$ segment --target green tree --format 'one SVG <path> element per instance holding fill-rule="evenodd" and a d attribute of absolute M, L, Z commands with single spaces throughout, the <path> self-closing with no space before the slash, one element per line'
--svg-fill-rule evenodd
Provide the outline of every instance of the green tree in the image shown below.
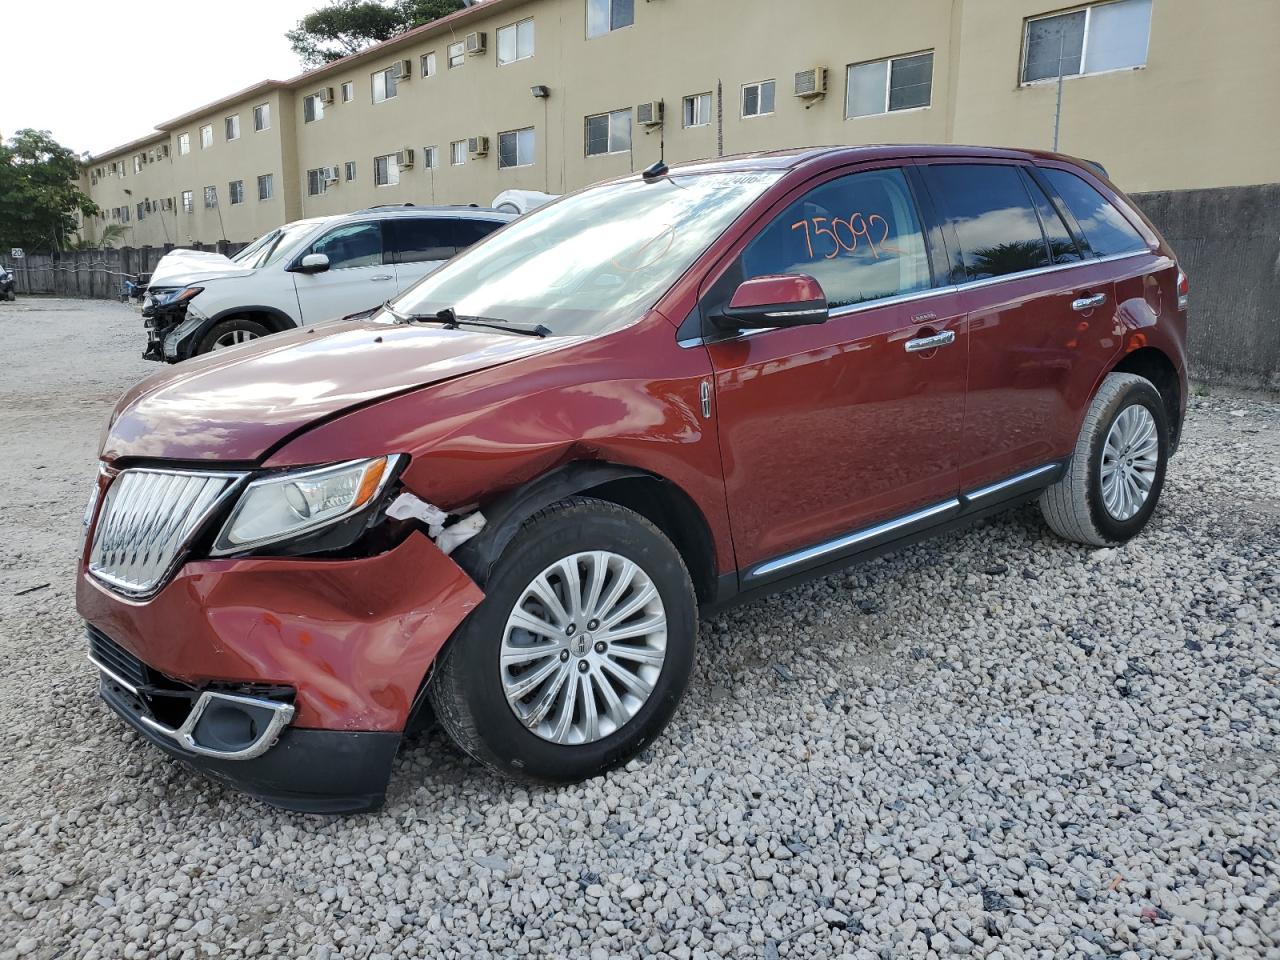
<path fill-rule="evenodd" d="M 47 131 L 21 129 L 0 150 L 0 249 L 27 247 L 38 249 L 61 249 L 76 230 L 75 212 L 87 217 L 99 213 L 98 207 L 76 184 L 81 164 L 73 152 L 57 143 Z"/>
<path fill-rule="evenodd" d="M 464 6 L 462 0 L 337 0 L 306 15 L 286 36 L 302 62 L 309 66 L 317 66 L 355 53 L 373 44 L 384 41 L 404 31 L 455 12 Z"/>

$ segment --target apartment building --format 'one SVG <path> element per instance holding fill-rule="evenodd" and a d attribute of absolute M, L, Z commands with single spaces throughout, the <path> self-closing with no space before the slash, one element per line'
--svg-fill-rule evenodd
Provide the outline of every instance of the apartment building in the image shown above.
<path fill-rule="evenodd" d="M 1280 91 L 1280 62 L 1268 49 L 1280 30 L 1280 5 L 1273 0 L 1117 0 L 1065 6 L 1053 0 L 647 0 L 488 0 L 349 57 L 285 81 L 267 81 L 158 125 L 155 133 L 89 160 L 90 192 L 105 214 L 95 223 L 125 222 L 133 245 L 248 240 L 283 221 L 386 203 L 488 203 L 501 189 L 520 188 L 560 193 L 648 166 L 747 151 L 822 143 L 957 142 L 1050 148 L 1057 125 L 1060 150 L 1100 161 L 1129 192 L 1280 183 L 1280 124 L 1265 122 L 1257 108 L 1263 91 Z"/>

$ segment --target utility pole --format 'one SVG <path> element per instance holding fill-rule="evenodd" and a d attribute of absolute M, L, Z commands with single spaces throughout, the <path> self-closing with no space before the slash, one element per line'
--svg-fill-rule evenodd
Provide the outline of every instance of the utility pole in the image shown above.
<path fill-rule="evenodd" d="M 1054 124 L 1053 143 L 1052 148 L 1055 153 L 1059 150 L 1059 144 L 1060 124 L 1062 108 L 1063 82 L 1063 59 L 1065 40 L 1065 29 L 1060 28 L 1058 67 L 1056 101 Z"/>

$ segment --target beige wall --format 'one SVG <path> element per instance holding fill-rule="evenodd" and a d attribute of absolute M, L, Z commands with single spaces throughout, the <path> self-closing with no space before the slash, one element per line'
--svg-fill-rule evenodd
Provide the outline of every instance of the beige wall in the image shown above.
<path fill-rule="evenodd" d="M 1049 148 L 1052 142 L 1056 84 L 1019 85 L 1024 18 L 1065 9 L 1050 0 L 670 0 L 635 4 L 635 25 L 588 41 L 585 36 L 585 0 L 500 0 L 491 8 L 468 12 L 455 30 L 446 24 L 300 78 L 285 88 L 215 111 L 171 130 L 170 195 L 193 189 L 197 212 L 172 224 L 178 242 L 250 239 L 286 219 L 347 211 L 378 203 L 488 203 L 500 190 L 516 187 L 557 193 L 648 166 L 664 148 L 668 163 L 717 155 L 719 130 L 713 114 L 722 110 L 724 153 L 814 144 L 943 141 Z M 1280 92 L 1280 61 L 1269 48 L 1280 32 L 1280 4 L 1273 0 L 1154 0 L 1148 61 L 1144 68 L 1065 80 L 1060 149 L 1105 163 L 1121 187 L 1133 191 L 1280 182 L 1280 124 L 1267 121 L 1266 91 Z M 932 101 L 928 108 L 857 119 L 845 119 L 846 68 L 851 63 L 924 51 L 934 50 Z M 667 121 L 660 132 L 634 125 L 630 153 L 585 157 L 584 117 L 653 100 L 665 100 Z M 528 60 L 497 66 L 497 28 L 533 16 L 536 54 Z M 498 133 L 527 126 L 535 127 L 535 162 L 529 167 L 498 169 Z M 775 78 L 777 108 L 772 116 L 744 119 L 739 115 L 742 83 Z M 371 74 L 403 57 L 413 61 L 413 76 L 391 101 L 372 103 Z M 417 161 L 396 186 L 374 186 L 374 156 L 413 147 Z M 792 97 L 793 74 L 816 64 L 829 68 L 829 94 L 816 102 Z M 682 97 L 706 91 L 721 92 L 708 127 L 682 128 Z M 307 197 L 307 169 L 356 162 L 356 179 Z M 448 69 L 446 45 L 474 29 L 488 33 L 488 53 Z M 449 164 L 449 142 L 478 135 L 491 137 L 490 155 L 458 167 Z M 336 95 L 321 121 L 303 123 L 303 97 L 330 86 Z M 252 131 L 252 106 L 271 101 L 274 121 L 269 135 Z M 275 200 L 261 205 L 256 198 L 257 174 L 275 172 Z M 202 190 L 209 183 L 218 187 L 223 222 L 203 207 Z M 234 110 L 241 114 L 241 140 L 225 143 L 222 120 Z M 246 203 L 232 207 L 225 196 L 230 179 L 245 179 Z M 197 130 L 204 121 L 214 123 L 214 147 L 201 151 Z M 420 56 L 431 50 L 437 55 L 437 75 L 420 77 Z M 192 154 L 177 156 L 176 133 L 191 132 Z M 423 147 L 437 146 L 440 167 L 424 169 Z M 528 89 L 536 83 L 550 87 L 549 99 L 536 100 Z M 341 84 L 354 83 L 354 100 L 341 103 Z"/>
<path fill-rule="evenodd" d="M 81 235 L 91 238 L 99 238 L 105 226 L 119 224 L 126 231 L 118 246 L 162 245 L 166 242 L 165 223 L 155 203 L 172 195 L 171 166 L 168 157 L 143 164 L 140 171 L 135 170 L 134 158 L 143 153 L 154 153 L 169 140 L 165 134 L 158 133 L 152 137 L 129 144 L 113 152 L 101 155 L 86 166 L 87 175 L 82 176 L 80 185 L 99 206 L 102 216 L 86 219 L 82 225 Z M 153 212 L 146 214 L 144 220 L 138 217 L 137 204 L 150 199 L 153 203 Z M 130 212 L 128 222 L 118 218 L 115 211 L 126 206 Z M 113 163 L 123 164 L 123 175 L 111 171 Z M 172 214 L 166 210 L 163 214 L 172 224 Z"/>

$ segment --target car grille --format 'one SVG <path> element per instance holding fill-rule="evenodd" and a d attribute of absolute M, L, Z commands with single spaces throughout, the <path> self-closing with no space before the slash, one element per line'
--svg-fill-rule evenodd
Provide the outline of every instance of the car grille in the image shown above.
<path fill-rule="evenodd" d="M 128 596 L 144 596 L 159 588 L 192 538 L 244 474 L 172 471 L 141 468 L 122 471 L 109 488 L 96 526 L 88 571 L 99 581 Z"/>
<path fill-rule="evenodd" d="M 138 688 L 149 685 L 151 681 L 150 669 L 136 657 L 121 647 L 96 628 L 88 625 L 87 630 L 91 657 L 97 662 L 125 681 Z"/>

